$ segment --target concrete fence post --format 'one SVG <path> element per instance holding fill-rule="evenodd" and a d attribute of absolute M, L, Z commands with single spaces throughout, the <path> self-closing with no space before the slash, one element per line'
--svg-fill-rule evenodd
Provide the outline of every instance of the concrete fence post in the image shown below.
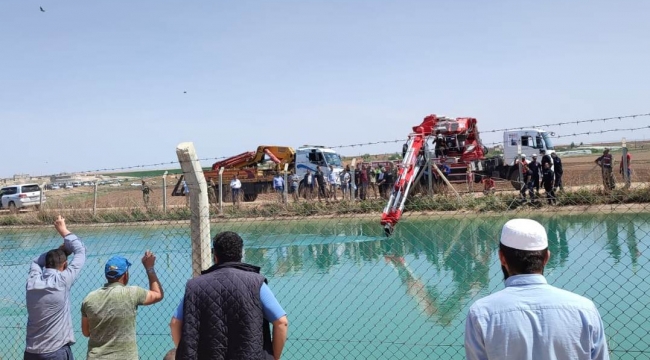
<path fill-rule="evenodd" d="M 200 163 L 193 144 L 194 143 L 188 142 L 178 144 L 176 150 L 177 156 L 187 185 L 189 189 L 191 218 L 190 216 L 192 252 L 192 270 L 193 276 L 198 276 L 202 270 L 206 269 L 212 265 L 210 242 L 210 232 L 209 203 L 207 187 L 207 183 Z"/>

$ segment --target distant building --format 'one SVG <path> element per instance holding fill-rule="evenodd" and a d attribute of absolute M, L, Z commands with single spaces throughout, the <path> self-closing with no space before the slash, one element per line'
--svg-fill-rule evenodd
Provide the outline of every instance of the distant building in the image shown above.
<path fill-rule="evenodd" d="M 29 181 L 31 178 L 29 174 L 15 174 L 13 177 L 13 181 L 18 183 L 23 182 Z"/>

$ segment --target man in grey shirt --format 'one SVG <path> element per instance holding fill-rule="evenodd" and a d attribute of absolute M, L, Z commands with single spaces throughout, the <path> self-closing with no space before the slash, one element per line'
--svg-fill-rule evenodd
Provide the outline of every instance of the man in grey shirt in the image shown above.
<path fill-rule="evenodd" d="M 63 237 L 64 241 L 60 247 L 49 251 L 35 258 L 31 264 L 26 286 L 26 302 L 28 314 L 26 337 L 26 347 L 24 355 L 24 360 L 72 360 L 73 356 L 69 346 L 75 342 L 70 311 L 70 290 L 86 260 L 85 247 L 79 238 L 67 230 L 64 217 L 59 216 L 53 225 L 58 233 Z M 75 255 L 69 264 L 67 258 L 71 254 Z"/>

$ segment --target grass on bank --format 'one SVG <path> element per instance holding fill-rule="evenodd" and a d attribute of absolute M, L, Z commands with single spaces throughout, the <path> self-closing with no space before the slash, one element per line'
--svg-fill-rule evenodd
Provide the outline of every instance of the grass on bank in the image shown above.
<path fill-rule="evenodd" d="M 249 204 L 238 207 L 225 207 L 223 215 L 218 215 L 216 205 L 210 211 L 212 219 L 223 218 L 228 219 L 251 218 L 299 217 L 320 216 L 342 216 L 356 214 L 381 213 L 386 203 L 384 199 L 371 199 L 366 201 L 357 201 L 319 202 L 318 200 L 294 202 L 290 200 L 289 204 L 271 203 L 255 205 Z M 449 212 L 464 211 L 481 213 L 488 212 L 504 212 L 527 207 L 540 208 L 547 207 L 544 194 L 534 202 L 522 202 L 517 195 L 509 193 L 477 197 L 469 195 L 459 197 L 451 195 L 413 196 L 406 203 L 405 212 Z M 180 221 L 189 220 L 191 216 L 190 209 L 183 207 L 173 208 L 165 212 L 158 208 L 147 209 L 140 207 L 103 210 L 94 215 L 89 209 L 76 209 L 64 210 L 63 213 L 69 223 L 87 224 L 110 223 L 132 223 L 152 221 Z M 650 186 L 636 189 L 617 189 L 610 193 L 606 193 L 601 190 L 582 189 L 568 192 L 557 192 L 557 206 L 588 206 L 613 204 L 650 203 Z M 42 211 L 0 216 L 0 226 L 51 224 L 61 211 L 45 209 Z"/>

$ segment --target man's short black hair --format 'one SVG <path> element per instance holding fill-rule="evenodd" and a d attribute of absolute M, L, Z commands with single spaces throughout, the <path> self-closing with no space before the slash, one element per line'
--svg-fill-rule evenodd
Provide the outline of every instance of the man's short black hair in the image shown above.
<path fill-rule="evenodd" d="M 67 257 L 65 253 L 62 249 L 54 249 L 47 252 L 45 258 L 45 267 L 51 269 L 58 269 L 67 261 Z"/>
<path fill-rule="evenodd" d="M 216 235 L 213 240 L 213 251 L 217 258 L 219 263 L 230 262 L 240 262 L 242 258 L 243 248 L 243 240 L 237 233 L 230 231 L 225 231 Z"/>
<path fill-rule="evenodd" d="M 500 250 L 504 256 L 509 269 L 509 275 L 528 274 L 538 274 L 543 272 L 544 266 L 544 261 L 546 260 L 548 248 L 542 250 L 532 251 L 527 251 L 515 249 L 504 245 L 500 243 Z"/>

